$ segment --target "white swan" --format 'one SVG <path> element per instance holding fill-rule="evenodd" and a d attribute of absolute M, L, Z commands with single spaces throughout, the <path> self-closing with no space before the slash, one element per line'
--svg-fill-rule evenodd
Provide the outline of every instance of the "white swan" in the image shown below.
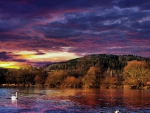
<path fill-rule="evenodd" d="M 17 95 L 17 91 L 16 93 L 16 96 L 11 96 L 11 100 L 15 100 L 18 99 Z"/>
<path fill-rule="evenodd" d="M 119 113 L 119 110 L 116 110 L 115 113 Z"/>

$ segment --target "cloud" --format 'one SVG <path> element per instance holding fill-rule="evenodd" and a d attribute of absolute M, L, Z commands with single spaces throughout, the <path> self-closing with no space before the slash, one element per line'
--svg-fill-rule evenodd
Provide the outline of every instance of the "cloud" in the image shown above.
<path fill-rule="evenodd" d="M 138 7 L 142 10 L 149 10 L 150 9 L 149 4 L 150 6 L 150 1 L 149 0 L 145 0 L 144 2 L 140 0 L 133 1 L 131 0 L 118 0 L 114 3 L 116 3 L 117 6 L 118 4 L 118 6 L 123 8 L 134 7 Z"/>
<path fill-rule="evenodd" d="M 150 56 L 149 50 L 150 46 L 150 29 L 150 15 L 149 17 L 150 10 L 149 6 L 150 2 L 149 0 L 145 0 L 144 2 L 140 0 L 133 1 L 129 0 L 89 0 L 77 0 L 73 1 L 67 0 L 59 0 L 55 1 L 45 0 L 9 0 L 5 1 L 0 1 L 0 47 L 1 55 L 0 59 L 5 60 L 12 60 L 20 62 L 27 62 L 34 63 L 26 56 L 13 54 L 19 51 L 26 51 L 35 52 L 31 55 L 38 57 L 42 57 L 46 55 L 51 56 L 48 52 L 59 52 L 57 53 L 66 52 L 70 53 L 76 56 L 82 56 L 82 55 L 99 53 L 106 54 L 130 54 L 139 55 L 146 56 Z M 46 61 L 42 60 L 44 63 L 54 61 L 54 59 L 46 59 Z M 36 60 L 37 64 L 41 64 L 42 63 Z M 64 56 L 61 58 L 64 59 Z M 57 58 L 60 59 L 60 57 Z"/>
<path fill-rule="evenodd" d="M 0 52 L 0 60 L 8 60 L 12 58 L 13 57 L 9 56 L 10 53 L 8 51 L 8 53 L 4 51 L 2 52 Z"/>
<path fill-rule="evenodd" d="M 53 39 L 60 38 L 64 38 L 75 37 L 81 35 L 81 31 L 78 31 L 74 29 L 70 29 L 69 27 L 65 26 L 64 25 L 60 23 L 59 26 L 56 22 L 56 27 L 53 26 L 55 26 L 52 22 L 52 25 L 48 26 L 49 25 L 44 26 L 40 26 L 37 28 L 38 32 L 42 32 L 46 38 L 55 38 Z"/>

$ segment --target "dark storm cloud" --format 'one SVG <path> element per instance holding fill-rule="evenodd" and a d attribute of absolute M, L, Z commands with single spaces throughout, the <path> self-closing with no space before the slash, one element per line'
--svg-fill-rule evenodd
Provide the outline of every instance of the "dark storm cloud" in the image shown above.
<path fill-rule="evenodd" d="M 11 19 L 11 16 L 10 18 L 9 16 L 10 20 L 5 20 L 1 19 L 1 15 L 0 18 L 0 32 L 6 32 L 11 31 L 15 29 L 19 28 L 27 24 L 28 23 L 26 20 L 26 22 L 19 19 Z"/>
<path fill-rule="evenodd" d="M 43 55 L 46 54 L 40 51 L 37 51 L 35 55 Z"/>
<path fill-rule="evenodd" d="M 150 0 L 143 0 L 145 1 L 141 0 L 118 0 L 114 3 L 116 3 L 117 6 L 118 4 L 118 6 L 123 8 L 134 7 L 138 7 L 142 10 L 149 10 L 150 9 L 149 5 L 150 7 Z"/>
<path fill-rule="evenodd" d="M 150 46 L 150 29 L 150 0 L 93 0 L 54 0 L 2 0 L 0 3 L 0 49 L 6 48 L 4 49 L 29 50 L 37 51 L 37 55 L 44 55 L 45 53 L 38 50 L 66 51 L 72 52 L 78 55 L 87 54 L 99 53 L 114 54 L 130 54 L 139 55 L 146 56 L 150 56 L 149 50 Z M 12 54 L 6 52 L 1 52 L 1 59 L 12 59 Z M 23 60 L 17 60 L 21 62 L 25 60 Z"/>
<path fill-rule="evenodd" d="M 48 38 L 62 38 L 75 37 L 81 35 L 81 31 L 77 31 L 76 29 L 71 29 L 70 27 L 64 26 L 64 25 L 60 23 L 58 26 L 54 27 L 53 25 L 51 26 L 45 25 L 47 26 L 40 26 L 39 29 L 37 28 L 39 32 L 45 33 L 44 34 L 47 39 Z"/>
<path fill-rule="evenodd" d="M 27 62 L 27 60 L 23 59 L 12 59 L 12 61 L 19 62 Z"/>
<path fill-rule="evenodd" d="M 136 31 L 142 34 L 145 34 L 150 36 L 150 28 L 149 30 L 150 26 L 150 20 L 147 20 L 143 22 L 135 22 L 132 24 L 132 28 L 138 30 Z"/>
<path fill-rule="evenodd" d="M 29 62 L 25 59 L 15 59 L 13 58 L 17 55 L 13 55 L 13 53 L 12 52 L 8 52 L 2 51 L 4 52 L 0 52 L 0 67 L 1 65 L 1 61 L 5 61 L 14 62 L 18 62 L 20 63 Z"/>
<path fill-rule="evenodd" d="M 0 52 L 0 59 L 1 61 L 5 60 L 7 61 L 11 61 L 24 62 L 28 60 L 22 59 L 15 59 L 13 58 L 17 57 L 21 55 L 15 55 L 11 52 L 7 52 L 4 51 Z"/>
<path fill-rule="evenodd" d="M 108 9 L 101 9 L 100 11 L 96 9 L 86 12 L 66 13 L 62 16 L 64 16 L 64 20 L 58 21 L 56 20 L 55 22 L 47 24 L 48 25 L 39 26 L 35 29 L 39 32 L 43 32 L 47 39 L 48 38 L 54 38 L 60 40 L 69 38 L 68 42 L 70 42 L 75 43 L 71 46 L 78 48 L 82 48 L 83 49 L 76 49 L 76 52 L 83 52 L 84 50 L 88 51 L 92 54 L 92 51 L 98 51 L 98 50 L 94 48 L 96 44 L 98 48 L 102 46 L 100 45 L 107 46 L 109 43 L 109 46 L 122 46 L 127 45 L 129 46 L 133 44 L 135 40 L 132 40 L 132 38 L 136 38 L 136 40 L 142 40 L 140 39 L 145 38 L 149 39 L 149 17 L 149 12 L 145 11 L 141 12 L 138 7 L 134 7 L 122 8 L 115 6 Z M 88 47 L 84 48 L 83 47 L 83 45 L 87 45 L 88 42 Z M 134 52 L 136 55 L 136 51 L 132 51 L 134 55 Z M 77 43 L 78 41 L 78 44 L 74 44 Z M 105 49 L 108 51 L 110 50 Z M 145 43 L 140 43 L 143 44 Z"/>
<path fill-rule="evenodd" d="M 35 67 L 40 67 L 38 66 L 42 67 L 48 65 L 52 63 L 55 63 L 53 62 L 27 62 L 30 64 Z"/>
<path fill-rule="evenodd" d="M 111 36 L 115 35 L 119 37 L 120 36 L 126 36 L 127 34 L 123 32 L 131 31 L 132 32 L 138 31 L 138 29 L 148 29 L 146 28 L 150 26 L 148 24 L 144 24 L 144 22 L 140 23 L 137 21 L 139 21 L 146 16 L 148 16 L 149 13 L 145 12 L 142 13 L 137 11 L 139 10 L 136 8 L 121 9 L 117 7 L 114 7 L 109 10 L 96 11 L 95 13 L 92 12 L 83 14 L 79 12 L 79 13 L 68 13 L 64 15 L 65 19 L 64 20 L 65 22 L 56 21 L 47 25 L 43 26 L 39 26 L 35 29 L 38 30 L 40 32 L 44 33 L 44 35 L 48 38 L 62 38 L 73 37 L 77 37 L 82 35 L 83 37 L 86 36 L 98 37 L 99 36 L 104 36 L 106 37 L 110 35 Z"/>
<path fill-rule="evenodd" d="M 42 1 L 44 0 L 32 0 L 34 1 L 29 3 L 33 4 L 32 3 L 39 8 L 52 9 L 52 10 L 56 8 L 56 9 L 60 9 L 64 10 L 62 9 L 78 8 L 88 8 L 94 6 L 100 6 L 104 5 L 107 6 L 111 5 L 112 1 L 113 0 L 108 0 L 102 1 L 96 0 L 92 1 L 94 0 L 78 0 L 74 1 L 68 0 L 60 0 L 54 1 L 46 0 Z M 29 1 L 31 0 L 27 0 Z"/>
<path fill-rule="evenodd" d="M 0 33 L 0 42 L 12 42 L 10 41 L 15 42 L 22 40 L 29 41 L 31 39 L 33 39 L 29 36 L 23 36 L 16 34 L 10 34 L 4 33 Z M 9 45 L 8 44 L 8 46 L 9 46 Z"/>
<path fill-rule="evenodd" d="M 8 55 L 11 54 L 4 51 L 2 52 L 0 52 L 0 60 L 8 60 L 12 58 L 12 57 Z"/>
<path fill-rule="evenodd" d="M 61 47 L 64 47 L 69 46 L 68 42 L 59 40 L 50 40 L 36 39 L 38 40 L 34 39 L 36 40 L 32 40 L 27 43 L 25 41 L 23 44 L 19 45 L 21 48 L 27 47 L 27 49 L 33 50 L 37 52 L 37 54 L 41 54 L 41 55 L 45 53 L 42 52 L 37 50 L 52 50 L 56 51 L 61 49 Z"/>
<path fill-rule="evenodd" d="M 4 2 L 4 0 L 0 2 L 0 11 L 3 15 L 4 19 L 9 19 L 10 15 L 11 17 L 12 18 L 23 18 L 27 17 L 26 19 L 34 17 L 34 18 L 39 17 L 38 15 L 44 16 L 46 14 L 50 12 L 56 12 L 57 14 L 57 11 L 66 10 L 81 8 L 81 9 L 85 8 L 89 8 L 97 6 L 108 6 L 112 5 L 112 0 L 107 0 L 103 1 L 95 0 L 94 1 L 90 0 L 78 0 L 74 1 L 68 0 L 59 0 L 55 1 L 47 0 L 5 0 Z M 7 14 L 5 14 L 6 12 Z M 9 15 L 7 15 L 8 13 Z"/>

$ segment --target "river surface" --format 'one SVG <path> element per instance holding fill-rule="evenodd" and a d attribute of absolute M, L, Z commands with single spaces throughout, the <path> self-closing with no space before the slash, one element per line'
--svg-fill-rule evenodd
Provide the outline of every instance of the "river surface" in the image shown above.
<path fill-rule="evenodd" d="M 111 90 L 105 89 L 107 90 L 93 89 L 59 89 L 39 88 L 0 88 L 0 113 L 113 113 L 117 110 L 121 111 L 118 113 L 150 113 L 150 90 Z M 18 99 L 16 100 L 11 100 L 10 97 L 16 93 L 14 92 L 18 92 Z"/>

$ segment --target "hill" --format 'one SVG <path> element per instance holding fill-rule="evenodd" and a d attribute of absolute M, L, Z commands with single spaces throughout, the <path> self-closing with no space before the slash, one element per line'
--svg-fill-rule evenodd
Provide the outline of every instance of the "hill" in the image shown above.
<path fill-rule="evenodd" d="M 130 55 L 114 55 L 99 54 L 95 55 L 90 55 L 75 59 L 73 59 L 68 61 L 49 64 L 42 68 L 34 68 L 31 66 L 27 68 L 22 68 L 17 70 L 15 69 L 0 69 L 0 84 L 3 84 L 15 86 L 24 86 L 39 85 L 51 87 L 69 87 L 76 88 L 80 87 L 93 88 L 97 88 L 102 87 L 109 88 L 113 87 L 114 88 L 120 87 L 122 88 L 128 86 L 130 87 L 128 88 L 137 88 L 139 89 L 145 87 L 149 87 L 150 81 L 150 58 L 146 58 L 138 56 Z"/>
<path fill-rule="evenodd" d="M 130 61 L 134 60 L 141 61 L 146 61 L 149 65 L 150 63 L 150 58 L 145 58 L 140 56 L 128 55 L 114 55 L 98 54 L 97 55 L 93 54 L 95 55 L 90 55 L 75 59 L 70 60 L 65 62 L 60 62 L 51 64 L 44 67 L 45 70 L 49 72 L 52 71 L 64 70 L 70 72 L 70 75 L 76 76 L 76 77 L 85 75 L 90 68 L 91 67 L 93 66 L 101 68 L 103 71 L 104 72 L 109 70 L 113 71 L 114 75 L 115 74 L 119 73 L 118 74 L 122 73 L 123 69 L 127 64 Z"/>

